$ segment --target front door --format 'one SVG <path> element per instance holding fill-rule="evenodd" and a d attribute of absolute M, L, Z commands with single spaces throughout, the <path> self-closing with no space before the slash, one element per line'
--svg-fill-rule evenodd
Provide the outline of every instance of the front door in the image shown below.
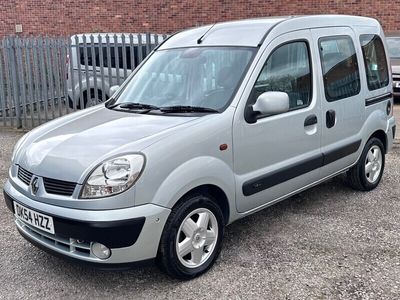
<path fill-rule="evenodd" d="M 321 126 L 320 104 L 316 92 L 316 82 L 313 58 L 315 54 L 311 46 L 312 39 L 310 31 L 304 30 L 290 33 L 277 37 L 267 47 L 249 82 L 248 86 L 235 115 L 233 132 L 234 142 L 234 168 L 236 179 L 237 211 L 244 212 L 258 208 L 275 201 L 291 192 L 298 190 L 317 180 L 322 159 L 320 148 Z M 288 94 L 290 101 L 290 108 L 288 112 L 269 116 L 260 116 L 255 123 L 249 123 L 244 116 L 244 106 L 242 102 L 246 102 L 246 106 L 254 103 L 259 95 L 267 91 L 280 91 Z"/>

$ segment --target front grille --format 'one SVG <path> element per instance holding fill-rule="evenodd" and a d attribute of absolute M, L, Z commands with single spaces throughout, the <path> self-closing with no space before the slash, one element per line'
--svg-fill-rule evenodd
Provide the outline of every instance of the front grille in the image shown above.
<path fill-rule="evenodd" d="M 73 193 L 75 189 L 76 185 L 76 183 L 64 181 L 48 178 L 43 178 L 43 181 L 46 192 L 50 194 L 56 194 L 66 196 L 71 196 Z"/>
<path fill-rule="evenodd" d="M 91 243 L 86 241 L 81 241 L 76 239 L 70 238 L 66 238 L 59 236 L 56 234 L 54 235 L 40 230 L 18 219 L 15 220 L 19 229 L 29 236 L 34 238 L 45 244 L 62 252 L 68 252 L 74 256 L 95 258 L 91 253 Z"/>
<path fill-rule="evenodd" d="M 72 196 L 76 186 L 76 183 L 59 180 L 48 178 L 43 178 L 43 181 L 46 192 L 50 194 L 53 194 L 65 196 Z M 24 184 L 29 185 L 34 174 L 28 171 L 20 166 L 18 166 L 18 172 L 17 176 Z"/>
<path fill-rule="evenodd" d="M 34 174 L 30 172 L 19 166 L 18 169 L 18 178 L 27 185 L 29 185 L 33 175 Z"/>

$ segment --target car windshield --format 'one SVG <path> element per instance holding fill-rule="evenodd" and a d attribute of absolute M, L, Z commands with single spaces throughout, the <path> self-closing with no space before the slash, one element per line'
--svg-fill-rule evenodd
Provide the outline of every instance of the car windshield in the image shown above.
<path fill-rule="evenodd" d="M 398 38 L 386 38 L 387 42 L 389 53 L 390 58 L 400 58 L 400 37 Z"/>
<path fill-rule="evenodd" d="M 233 47 L 197 47 L 195 48 L 181 48 L 156 51 L 138 71 L 115 101 L 108 107 L 115 107 L 122 103 L 125 108 L 127 103 L 143 104 L 158 107 L 175 107 L 179 106 L 205 108 L 221 111 L 228 106 L 241 79 L 255 52 L 255 48 Z"/>

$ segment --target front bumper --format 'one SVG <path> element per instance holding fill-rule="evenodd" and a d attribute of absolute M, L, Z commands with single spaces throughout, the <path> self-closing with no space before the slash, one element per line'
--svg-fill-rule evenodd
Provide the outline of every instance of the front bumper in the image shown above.
<path fill-rule="evenodd" d="M 150 260 L 156 257 L 160 238 L 166 221 L 171 210 L 159 206 L 150 204 L 123 209 L 94 211 L 68 208 L 51 205 L 33 200 L 18 191 L 7 181 L 3 191 L 7 207 L 13 212 L 13 200 L 31 209 L 53 217 L 54 222 L 55 234 L 44 232 L 18 219 L 15 220 L 16 225 L 22 236 L 35 245 L 52 253 L 83 262 L 94 264 L 99 266 L 129 264 Z M 94 242 L 102 243 L 111 249 L 111 256 L 104 261 L 92 255 L 90 245 Z"/>

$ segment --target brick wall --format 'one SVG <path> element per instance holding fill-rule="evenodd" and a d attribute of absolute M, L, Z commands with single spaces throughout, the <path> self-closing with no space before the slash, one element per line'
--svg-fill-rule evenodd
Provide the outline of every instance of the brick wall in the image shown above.
<path fill-rule="evenodd" d="M 0 24 L 0 36 L 15 34 L 15 24 L 23 24 L 23 33 L 18 35 L 37 35 L 41 34 L 55 36 L 86 32 L 148 32 L 170 33 L 183 28 L 220 21 L 255 17 L 281 15 L 334 13 L 370 16 L 378 18 L 386 30 L 400 30 L 400 1 L 341 0 L 296 0 L 273 1 L 261 0 L 189 0 L 185 1 L 177 0 L 173 1 L 167 0 L 69 0 L 0 0 L 1 13 Z"/>

